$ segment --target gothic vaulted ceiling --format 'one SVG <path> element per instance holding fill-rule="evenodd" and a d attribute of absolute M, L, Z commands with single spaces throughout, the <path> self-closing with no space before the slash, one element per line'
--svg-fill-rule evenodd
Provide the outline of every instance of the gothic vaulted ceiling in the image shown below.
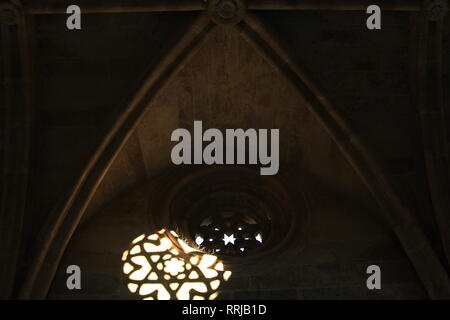
<path fill-rule="evenodd" d="M 237 267 L 219 298 L 446 298 L 450 297 L 449 264 L 450 260 L 448 170 L 449 77 L 450 23 L 448 17 L 430 17 L 430 12 L 419 2 L 398 1 L 393 5 L 380 1 L 383 12 L 382 29 L 372 33 L 366 29 L 366 1 L 343 1 L 341 6 L 327 1 L 231 1 L 238 7 L 243 4 L 246 9 L 226 13 L 204 1 L 79 1 L 82 14 L 82 30 L 67 30 L 66 1 L 2 1 L 2 12 L 14 9 L 16 22 L 2 24 L 2 52 L 5 101 L 4 173 L 2 212 L 20 212 L 16 215 L 4 213 L 2 228 L 9 254 L 1 258 L 12 262 L 2 275 L 14 279 L 1 291 L 4 297 L 37 298 L 132 298 L 121 277 L 121 255 L 132 239 L 140 234 L 156 232 L 163 219 L 157 213 L 173 186 L 189 175 L 171 162 L 171 133 L 179 127 L 193 131 L 194 120 L 202 120 L 204 128 L 276 128 L 280 130 L 280 178 L 291 198 L 305 197 L 304 239 L 286 249 L 287 261 L 274 271 Z M 384 293 L 367 293 L 365 287 L 365 265 L 380 263 L 387 281 Z M 79 263 L 87 276 L 85 291 L 78 295 L 65 290 L 66 265 Z"/>

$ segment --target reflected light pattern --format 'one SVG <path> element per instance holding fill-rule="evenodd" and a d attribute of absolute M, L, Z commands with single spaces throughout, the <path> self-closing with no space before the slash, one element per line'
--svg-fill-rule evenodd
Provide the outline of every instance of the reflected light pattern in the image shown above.
<path fill-rule="evenodd" d="M 219 286 L 230 278 L 231 272 L 224 269 L 224 265 L 216 256 L 202 252 L 198 249 L 191 247 L 173 231 L 163 229 L 154 234 L 148 235 L 142 234 L 131 242 L 129 249 L 122 254 L 123 272 L 128 278 L 128 288 L 130 292 L 138 295 L 145 300 L 168 300 L 172 299 L 183 300 L 212 300 L 217 298 Z"/>

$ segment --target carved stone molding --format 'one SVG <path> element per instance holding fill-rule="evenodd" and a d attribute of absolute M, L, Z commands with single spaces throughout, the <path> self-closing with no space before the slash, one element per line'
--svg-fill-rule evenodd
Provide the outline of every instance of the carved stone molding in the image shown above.
<path fill-rule="evenodd" d="M 243 0 L 209 0 L 207 4 L 207 9 L 211 15 L 211 19 L 217 24 L 222 25 L 234 25 L 240 22 L 244 17 L 247 10 L 247 3 Z"/>
<path fill-rule="evenodd" d="M 424 11 L 425 9 L 427 15 L 427 19 L 430 21 L 438 21 L 443 19 L 447 13 L 448 9 L 448 4 L 447 0 L 426 0 L 424 3 Z"/>

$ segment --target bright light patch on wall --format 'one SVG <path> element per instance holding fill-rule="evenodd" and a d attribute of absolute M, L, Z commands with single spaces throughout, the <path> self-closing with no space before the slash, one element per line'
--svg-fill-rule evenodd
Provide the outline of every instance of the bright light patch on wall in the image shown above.
<path fill-rule="evenodd" d="M 138 295 L 145 300 L 168 300 L 172 299 L 185 300 L 214 300 L 218 295 L 218 290 L 222 280 L 227 281 L 231 275 L 231 271 L 225 269 L 224 265 L 216 256 L 208 254 L 190 246 L 173 231 L 163 229 L 152 235 L 141 235 L 132 241 L 129 248 L 122 254 L 123 272 L 128 278 L 127 286 L 130 292 Z"/>

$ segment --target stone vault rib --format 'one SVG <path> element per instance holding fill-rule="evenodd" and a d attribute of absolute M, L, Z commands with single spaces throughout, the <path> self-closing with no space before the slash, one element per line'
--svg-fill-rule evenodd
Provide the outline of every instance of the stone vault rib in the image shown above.
<path fill-rule="evenodd" d="M 166 54 L 162 58 L 160 62 L 146 77 L 143 84 L 138 90 L 128 105 L 124 107 L 122 112 L 101 143 L 94 153 L 91 159 L 79 177 L 63 205 L 52 212 L 40 233 L 36 246 L 36 254 L 24 284 L 19 294 L 19 298 L 24 299 L 32 298 L 37 299 L 45 298 L 52 281 L 60 260 L 90 201 L 112 163 L 132 133 L 139 120 L 151 102 L 194 53 L 199 46 L 203 43 L 214 26 L 211 22 L 208 15 L 202 13 L 184 34 L 174 47 Z"/>
<path fill-rule="evenodd" d="M 293 86 L 299 93 L 306 106 L 317 118 L 323 127 L 329 134 L 359 176 L 369 189 L 381 208 L 389 225 L 396 234 L 409 258 L 413 264 L 422 282 L 431 298 L 441 299 L 450 297 L 450 281 L 445 270 L 426 237 L 416 221 L 413 214 L 400 197 L 387 173 L 375 159 L 364 143 L 357 137 L 339 114 L 337 110 L 313 81 L 263 25 L 255 15 L 247 14 L 243 23 L 237 26 L 243 37 L 249 41 Z"/>

